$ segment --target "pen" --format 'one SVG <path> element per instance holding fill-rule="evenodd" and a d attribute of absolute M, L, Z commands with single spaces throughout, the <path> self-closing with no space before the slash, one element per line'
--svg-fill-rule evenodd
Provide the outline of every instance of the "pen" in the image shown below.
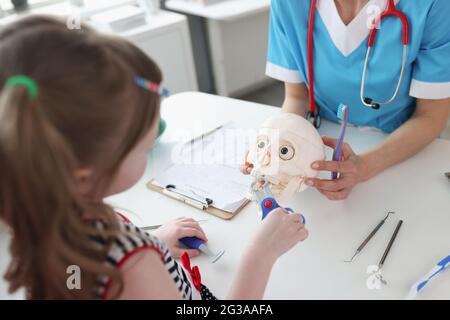
<path fill-rule="evenodd" d="M 198 140 L 200 140 L 213 133 L 223 128 L 226 124 L 223 124 L 205 133 L 186 142 L 186 144 L 192 144 Z"/>
<path fill-rule="evenodd" d="M 188 203 L 198 203 L 202 204 L 205 208 L 209 207 L 213 202 L 213 200 L 209 198 L 205 198 L 197 196 L 187 194 L 181 190 L 177 189 L 175 185 L 169 184 L 164 188 L 163 193 L 167 195 L 174 195 L 174 198 L 180 200 L 188 200 L 187 204 Z M 191 193 L 193 193 L 192 190 Z"/>
<path fill-rule="evenodd" d="M 188 197 L 179 194 L 165 188 L 162 192 L 166 195 L 174 199 L 185 203 L 201 210 L 205 210 L 209 205 L 207 201 L 203 202 L 199 200 L 191 199 Z"/>
<path fill-rule="evenodd" d="M 193 201 L 185 198 L 180 195 L 175 194 L 165 189 L 162 192 L 166 195 L 176 200 L 183 202 L 187 204 L 195 207 L 199 209 L 204 210 L 205 208 L 204 204 L 203 204 L 199 202 Z"/>

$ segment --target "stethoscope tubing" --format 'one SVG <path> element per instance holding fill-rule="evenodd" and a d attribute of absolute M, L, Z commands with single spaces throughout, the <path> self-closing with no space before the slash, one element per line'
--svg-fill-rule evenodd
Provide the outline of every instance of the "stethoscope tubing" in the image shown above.
<path fill-rule="evenodd" d="M 409 43 L 409 23 L 408 19 L 404 13 L 397 9 L 394 0 L 388 0 L 387 7 L 374 24 L 369 36 L 361 82 L 360 95 L 361 100 L 364 105 L 373 109 L 378 109 L 383 105 L 391 104 L 397 97 L 401 87 L 406 69 L 407 57 L 407 50 Z M 371 52 L 376 42 L 376 35 L 383 19 L 389 17 L 395 17 L 401 20 L 402 26 L 402 42 L 403 46 L 402 65 L 398 81 L 392 97 L 385 101 L 378 102 L 365 96 L 365 88 Z M 317 0 L 311 0 L 311 5 L 309 15 L 307 42 L 308 76 L 309 82 L 308 86 L 309 110 L 307 114 L 307 118 L 316 128 L 320 127 L 321 122 L 319 108 L 315 105 L 314 70 L 314 41 L 313 37 L 317 4 Z"/>

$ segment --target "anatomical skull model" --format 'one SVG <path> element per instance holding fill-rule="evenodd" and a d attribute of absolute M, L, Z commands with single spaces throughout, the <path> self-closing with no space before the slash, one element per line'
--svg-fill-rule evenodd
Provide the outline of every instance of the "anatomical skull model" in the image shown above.
<path fill-rule="evenodd" d="M 297 115 L 289 113 L 281 113 L 266 120 L 260 129 L 255 144 L 251 146 L 246 158 L 246 162 L 254 166 L 250 174 L 258 180 L 262 178 L 268 185 L 272 194 L 278 202 L 283 202 L 287 201 L 292 197 L 295 192 L 299 192 L 304 190 L 308 187 L 305 183 L 306 178 L 312 178 L 318 176 L 318 171 L 312 169 L 311 164 L 316 160 L 325 160 L 324 145 L 321 137 L 312 124 L 305 119 Z M 248 196 L 251 200 L 256 201 L 254 195 L 251 191 Z"/>

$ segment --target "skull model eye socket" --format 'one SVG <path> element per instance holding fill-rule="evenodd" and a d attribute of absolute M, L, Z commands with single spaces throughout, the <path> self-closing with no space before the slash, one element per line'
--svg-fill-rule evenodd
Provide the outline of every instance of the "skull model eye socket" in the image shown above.
<path fill-rule="evenodd" d="M 282 160 L 290 160 L 294 157 L 295 153 L 295 151 L 293 147 L 291 146 L 281 146 L 280 148 L 279 155 Z"/>

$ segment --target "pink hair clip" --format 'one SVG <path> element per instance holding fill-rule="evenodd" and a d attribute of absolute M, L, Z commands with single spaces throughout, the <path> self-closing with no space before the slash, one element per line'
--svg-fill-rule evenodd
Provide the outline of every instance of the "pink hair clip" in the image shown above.
<path fill-rule="evenodd" d="M 158 84 L 138 76 L 137 75 L 134 79 L 136 85 L 156 94 L 163 97 L 168 97 L 169 93 L 168 89 L 164 88 L 163 88 Z"/>

